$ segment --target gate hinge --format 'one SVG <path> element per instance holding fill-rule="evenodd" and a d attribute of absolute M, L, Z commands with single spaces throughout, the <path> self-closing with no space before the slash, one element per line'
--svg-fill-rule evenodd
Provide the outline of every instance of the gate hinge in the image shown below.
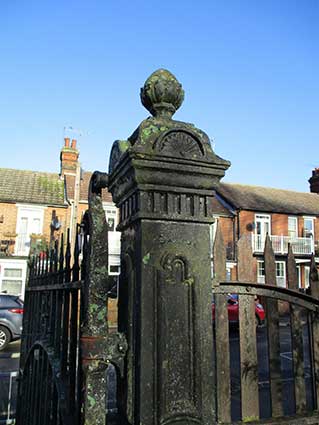
<path fill-rule="evenodd" d="M 124 360 L 127 350 L 127 343 L 125 335 L 122 333 L 111 333 L 104 336 L 94 336 L 82 335 L 81 340 L 81 356 L 83 365 L 95 362 L 100 366 L 103 362 L 106 366 L 111 363 L 117 366 L 120 371 L 121 375 L 123 374 Z"/>

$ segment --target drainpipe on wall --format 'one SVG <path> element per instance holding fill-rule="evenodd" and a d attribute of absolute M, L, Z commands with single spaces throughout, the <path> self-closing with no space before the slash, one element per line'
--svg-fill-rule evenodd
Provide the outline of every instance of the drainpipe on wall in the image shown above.
<path fill-rule="evenodd" d="M 237 243 L 240 238 L 240 215 L 241 209 L 238 209 L 237 212 L 237 241 L 236 241 Z"/>
<path fill-rule="evenodd" d="M 74 193 L 74 200 L 72 204 L 71 226 L 70 230 L 71 248 L 72 255 L 73 255 L 75 243 L 75 239 L 77 234 L 77 229 L 78 209 L 80 197 L 80 188 L 81 168 L 80 164 L 78 161 L 76 168 L 75 184 Z"/>
<path fill-rule="evenodd" d="M 233 259 L 236 260 L 237 260 L 237 255 L 236 238 L 236 221 L 235 223 L 236 216 L 234 216 L 232 217 L 233 225 L 233 236 L 232 234 L 233 240 Z"/>
<path fill-rule="evenodd" d="M 237 249 L 237 243 L 240 238 L 240 213 L 241 209 L 239 209 L 236 211 L 237 221 L 237 239 L 236 241 L 235 230 L 234 228 L 234 244 L 235 246 L 236 264 L 238 260 Z M 237 281 L 238 279 L 238 263 L 236 267 Z"/>

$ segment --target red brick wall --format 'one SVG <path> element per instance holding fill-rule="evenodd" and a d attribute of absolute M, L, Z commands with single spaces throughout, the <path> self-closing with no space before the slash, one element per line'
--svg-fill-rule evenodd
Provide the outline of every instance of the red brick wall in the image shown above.
<path fill-rule="evenodd" d="M 280 214 L 275 213 L 271 214 L 271 234 L 276 235 L 280 235 L 287 236 L 288 234 L 288 215 L 284 214 Z"/>
<path fill-rule="evenodd" d="M 255 221 L 255 213 L 251 211 L 246 211 L 244 210 L 239 212 L 239 228 L 240 236 L 244 234 L 249 234 L 250 232 L 251 231 L 247 230 L 247 226 Z"/>
<path fill-rule="evenodd" d="M 16 230 L 17 210 L 17 208 L 15 204 L 9 203 L 0 203 L 0 217 L 4 216 L 3 217 L 3 221 L 0 225 L 0 239 L 6 239 L 5 235 L 8 234 L 15 234 Z"/>
<path fill-rule="evenodd" d="M 226 247 L 228 244 L 233 242 L 233 219 L 230 217 L 219 217 L 218 220 L 218 224 L 220 227 L 223 237 L 225 244 Z"/>
<path fill-rule="evenodd" d="M 315 222 L 315 241 L 319 240 L 319 217 L 316 217 Z"/>
<path fill-rule="evenodd" d="M 9 254 L 14 252 L 14 244 L 16 231 L 17 209 L 16 205 L 11 203 L 0 203 L 0 215 L 2 223 L 0 221 L 0 240 L 6 241 L 10 239 L 13 243 L 9 245 L 8 250 Z M 3 221 L 2 219 L 3 216 Z"/>
<path fill-rule="evenodd" d="M 44 212 L 43 233 L 43 234 L 48 242 L 50 240 L 51 230 L 52 213 L 55 210 L 57 218 L 61 223 L 62 225 L 59 231 L 55 233 L 55 236 L 58 236 L 58 234 L 62 233 L 66 234 L 67 229 L 69 226 L 69 208 L 49 207 L 47 207 Z"/>

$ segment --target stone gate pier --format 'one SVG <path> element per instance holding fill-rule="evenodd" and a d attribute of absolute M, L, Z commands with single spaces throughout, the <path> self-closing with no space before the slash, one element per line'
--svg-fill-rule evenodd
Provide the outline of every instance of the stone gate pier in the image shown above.
<path fill-rule="evenodd" d="M 181 85 L 169 71 L 160 68 L 149 77 L 141 90 L 141 101 L 152 116 L 144 120 L 127 140 L 115 142 L 112 149 L 109 170 L 109 189 L 120 212 L 119 229 L 122 233 L 121 269 L 119 299 L 119 331 L 126 335 L 129 347 L 124 377 L 120 384 L 122 413 L 130 423 L 147 425 L 160 424 L 213 424 L 215 419 L 215 407 L 214 403 L 211 314 L 211 301 L 210 226 L 213 221 L 211 205 L 215 186 L 224 175 L 230 163 L 214 154 L 206 133 L 191 124 L 173 120 L 172 116 L 183 102 L 184 92 Z"/>

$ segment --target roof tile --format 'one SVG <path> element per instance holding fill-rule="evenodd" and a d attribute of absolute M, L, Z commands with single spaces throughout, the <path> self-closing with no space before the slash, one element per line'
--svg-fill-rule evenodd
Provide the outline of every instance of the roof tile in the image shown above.
<path fill-rule="evenodd" d="M 7 202 L 17 202 L 43 204 L 54 205 L 65 205 L 64 198 L 64 182 L 59 177 L 58 173 L 52 173 L 42 172 L 23 170 L 0 168 L 0 201 Z"/>
<path fill-rule="evenodd" d="M 271 212 L 291 214 L 306 214 L 319 216 L 319 195 L 313 193 L 295 192 L 295 191 L 248 185 L 224 183 L 221 183 L 216 190 L 218 194 L 234 207 L 242 209 L 264 212 Z"/>

